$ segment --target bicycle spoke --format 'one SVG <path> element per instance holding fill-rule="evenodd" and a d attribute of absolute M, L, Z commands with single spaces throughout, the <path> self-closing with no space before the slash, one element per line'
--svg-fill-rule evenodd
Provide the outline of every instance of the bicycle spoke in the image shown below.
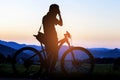
<path fill-rule="evenodd" d="M 64 73 L 68 74 L 75 73 L 84 74 L 88 73 L 92 71 L 94 63 L 93 65 L 94 60 L 93 62 L 93 56 L 92 56 L 90 52 L 89 54 L 89 51 L 83 48 L 78 47 L 74 47 L 72 48 L 67 50 L 64 54 L 62 58 L 61 64 L 63 65 L 61 66 Z"/>
<path fill-rule="evenodd" d="M 13 65 L 13 70 L 15 74 L 20 75 L 30 75 L 35 73 L 39 71 L 41 67 L 41 64 L 40 66 L 42 59 L 41 61 L 42 57 L 39 57 L 41 56 L 37 54 L 39 53 L 36 49 L 29 47 L 24 47 L 26 48 L 22 48 L 16 52 L 13 58 L 14 62 L 12 65 Z"/>

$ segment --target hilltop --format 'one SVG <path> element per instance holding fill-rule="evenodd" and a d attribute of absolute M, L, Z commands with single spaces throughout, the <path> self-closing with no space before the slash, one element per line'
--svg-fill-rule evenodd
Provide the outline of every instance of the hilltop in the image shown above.
<path fill-rule="evenodd" d="M 9 55 L 13 55 L 14 52 L 19 49 L 23 47 L 29 46 L 37 49 L 38 51 L 41 47 L 37 45 L 33 45 L 21 44 L 14 42 L 9 42 L 0 40 L 0 54 L 4 54 L 5 56 Z M 116 58 L 120 57 L 120 49 L 116 48 L 115 49 L 101 48 L 87 48 L 93 55 L 95 58 Z M 62 52 L 65 51 L 67 48 L 67 46 L 63 46 L 61 50 L 60 48 L 60 53 L 64 53 Z M 62 54 L 59 54 L 59 56 L 62 56 Z"/>

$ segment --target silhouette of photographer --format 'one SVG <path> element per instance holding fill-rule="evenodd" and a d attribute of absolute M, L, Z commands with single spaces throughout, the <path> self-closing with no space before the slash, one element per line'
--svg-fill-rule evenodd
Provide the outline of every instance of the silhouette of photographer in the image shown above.
<path fill-rule="evenodd" d="M 47 63 L 47 67 L 51 69 L 49 70 L 52 71 L 54 69 L 56 62 L 58 58 L 58 40 L 57 33 L 55 27 L 55 25 L 59 25 L 62 26 L 63 24 L 63 23 L 60 12 L 59 7 L 57 4 L 54 4 L 50 5 L 50 7 L 48 13 L 43 17 L 42 22 L 43 25 L 44 35 L 46 39 L 45 43 L 46 41 L 45 47 L 47 55 L 48 54 L 47 58 L 48 57 Z M 58 19 L 57 17 L 58 14 Z"/>

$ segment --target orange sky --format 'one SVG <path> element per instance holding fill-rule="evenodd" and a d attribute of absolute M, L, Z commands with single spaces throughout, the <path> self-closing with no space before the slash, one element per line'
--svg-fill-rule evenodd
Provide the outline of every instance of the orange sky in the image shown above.
<path fill-rule="evenodd" d="M 1 40 L 10 41 L 14 41 L 19 43 L 34 44 L 39 44 L 37 40 L 31 35 L 36 34 L 42 21 L 42 17 L 46 14 L 49 8 L 49 5 L 53 3 L 57 3 L 60 6 L 62 18 L 63 18 L 63 27 L 56 26 L 57 31 L 58 33 L 59 39 L 61 39 L 66 31 L 66 30 L 70 32 L 72 36 L 74 45 L 78 45 L 86 47 L 104 47 L 113 48 L 118 47 L 120 48 L 120 9 L 119 10 L 120 4 L 119 6 L 120 2 L 119 0 L 109 0 L 111 1 L 105 0 L 79 0 L 61 0 L 46 0 L 48 1 L 38 0 L 1 0 L 0 3 L 0 38 Z"/>

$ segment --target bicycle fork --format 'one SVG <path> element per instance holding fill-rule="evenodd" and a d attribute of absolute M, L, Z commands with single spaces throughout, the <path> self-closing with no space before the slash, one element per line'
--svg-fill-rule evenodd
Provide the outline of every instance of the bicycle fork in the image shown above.
<path fill-rule="evenodd" d="M 71 53 L 72 57 L 71 55 L 72 59 L 72 61 L 71 61 L 75 68 L 78 68 L 81 64 L 81 63 L 76 57 L 75 59 L 75 54 L 72 50 Z"/>

